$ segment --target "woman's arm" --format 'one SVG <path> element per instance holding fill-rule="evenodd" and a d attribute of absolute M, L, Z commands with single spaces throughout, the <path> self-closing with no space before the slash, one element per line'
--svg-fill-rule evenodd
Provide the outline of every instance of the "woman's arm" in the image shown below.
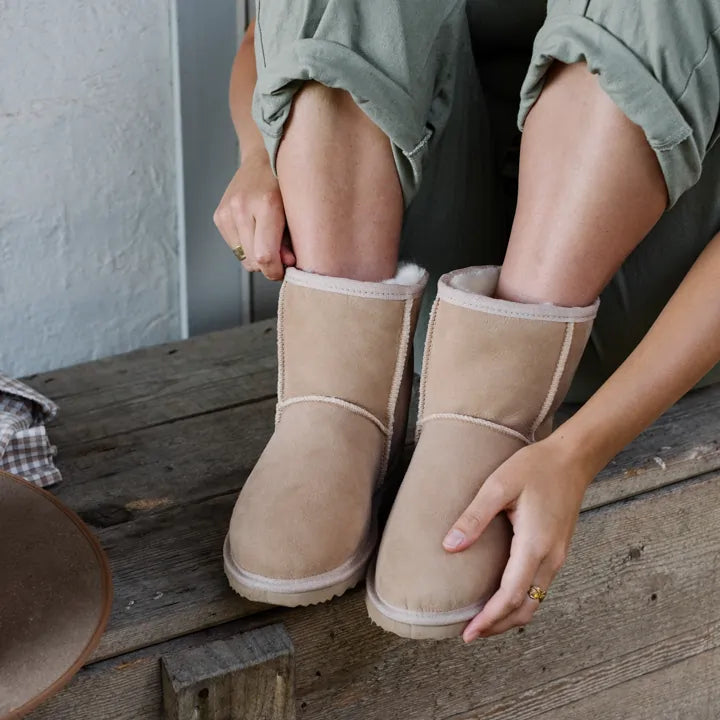
<path fill-rule="evenodd" d="M 646 336 L 624 363 L 575 415 L 555 432 L 557 442 L 566 445 L 569 451 L 581 454 L 594 476 L 625 446 L 690 389 L 720 360 L 720 233 L 705 249 Z"/>
<path fill-rule="evenodd" d="M 230 182 L 214 214 L 213 220 L 226 243 L 232 249 L 241 246 L 245 254 L 244 267 L 249 271 L 262 271 L 268 279 L 278 280 L 284 277 L 284 266 L 295 265 L 295 258 L 288 242 L 284 240 L 286 220 L 279 184 L 273 173 L 261 134 L 251 115 L 252 99 L 257 79 L 254 48 L 254 33 L 255 25 L 254 20 L 249 26 L 234 60 L 230 78 L 229 101 L 231 116 L 239 142 L 242 160 L 241 165 Z"/>
<path fill-rule="evenodd" d="M 720 237 L 718 233 L 698 259 L 641 343 L 622 365 L 572 418 L 562 425 L 546 439 L 521 449 L 491 475 L 453 528 L 453 539 L 444 547 L 453 553 L 471 546 L 498 512 L 506 510 L 514 531 L 510 558 L 498 590 L 464 631 L 465 641 L 498 633 L 529 622 L 539 603 L 526 595 L 531 584 L 547 588 L 566 558 L 585 490 L 598 472 L 626 445 L 702 378 L 720 359 Z"/>
<path fill-rule="evenodd" d="M 257 74 L 255 62 L 254 43 L 255 22 L 254 19 L 248 27 L 234 60 L 231 73 L 229 92 L 229 103 L 231 116 L 239 142 L 242 158 L 264 150 L 262 135 L 253 120 L 251 114 L 252 98 L 257 79 Z"/>

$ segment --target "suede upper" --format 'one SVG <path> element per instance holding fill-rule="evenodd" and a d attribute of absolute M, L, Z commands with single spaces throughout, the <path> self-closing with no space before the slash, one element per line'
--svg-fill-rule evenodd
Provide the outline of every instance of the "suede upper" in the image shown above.
<path fill-rule="evenodd" d="M 470 619 L 497 588 L 509 554 L 511 528 L 504 514 L 496 517 L 478 541 L 461 553 L 447 553 L 442 546 L 442 539 L 472 499 L 488 476 L 517 450 L 549 432 L 553 415 L 569 386 L 588 337 L 598 303 L 586 308 L 565 308 L 548 305 L 528 305 L 493 299 L 500 268 L 486 267 L 457 271 L 442 277 L 430 322 L 424 357 L 416 449 L 384 531 L 373 580 L 375 592 L 388 613 L 395 612 L 395 619 L 439 625 Z"/>
<path fill-rule="evenodd" d="M 412 337 L 426 274 L 415 267 L 413 284 L 356 282 L 288 269 L 281 293 L 278 316 L 278 401 L 275 432 L 238 497 L 228 535 L 233 564 L 244 572 L 269 580 L 301 581 L 336 571 L 361 551 L 372 529 L 373 495 L 387 468 L 393 437 L 404 434 Z"/>

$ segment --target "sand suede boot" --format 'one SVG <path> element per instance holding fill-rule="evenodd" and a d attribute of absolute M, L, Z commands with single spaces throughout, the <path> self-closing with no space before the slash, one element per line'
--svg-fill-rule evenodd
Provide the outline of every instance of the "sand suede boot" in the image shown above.
<path fill-rule="evenodd" d="M 237 499 L 224 548 L 225 572 L 233 589 L 252 600 L 288 606 L 304 605 L 325 601 L 355 585 L 362 578 L 377 541 L 376 492 L 404 443 L 412 375 L 412 338 L 428 273 L 414 265 L 402 266 L 394 279 L 383 282 L 363 282 L 318 275 L 289 267 L 281 290 L 278 311 L 278 397 L 275 431 Z"/>
<path fill-rule="evenodd" d="M 497 588 L 508 558 L 512 529 L 505 515 L 497 516 L 477 542 L 461 553 L 451 554 L 442 549 L 443 538 L 490 474 L 522 446 L 547 436 L 552 430 L 553 415 L 565 395 L 588 339 L 598 303 L 582 308 L 514 303 L 493 298 L 501 268 L 488 266 L 460 270 L 442 276 L 430 320 L 423 361 L 417 445 L 384 531 L 376 563 L 369 569 L 366 600 L 370 617 L 378 625 L 401 636 L 422 639 L 456 637 Z"/>

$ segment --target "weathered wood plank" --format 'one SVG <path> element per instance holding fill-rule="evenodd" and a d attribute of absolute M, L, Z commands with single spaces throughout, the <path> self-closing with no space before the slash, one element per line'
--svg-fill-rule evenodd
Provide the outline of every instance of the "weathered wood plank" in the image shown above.
<path fill-rule="evenodd" d="M 575 720 L 587 718 L 602 720 L 717 720 L 720 706 L 720 649 L 714 649 L 699 654 L 638 678 L 633 679 L 552 711 L 541 716 L 541 720 Z"/>
<path fill-rule="evenodd" d="M 275 321 L 265 322 L 138 351 L 31 377 L 30 384 L 60 401 L 61 417 L 50 428 L 52 440 L 60 447 L 60 466 L 74 472 L 74 457 L 102 453 L 103 464 L 107 459 L 103 443 L 92 445 L 93 441 L 107 439 L 111 448 L 116 435 L 211 414 L 274 396 L 276 382 Z M 586 494 L 584 508 L 596 507 L 720 467 L 720 447 L 718 425 L 720 414 L 720 386 L 690 393 L 615 459 L 598 477 Z M 97 486 L 98 494 L 112 493 L 105 483 L 98 484 L 97 475 L 113 474 L 114 468 L 103 471 L 90 469 L 85 477 Z M 73 473 L 73 483 L 83 483 L 83 474 Z M 252 435 L 253 426 L 246 424 L 245 429 Z"/>
<path fill-rule="evenodd" d="M 272 431 L 274 399 L 214 411 L 101 439 L 88 439 L 83 426 L 62 423 L 52 430 L 53 441 L 58 442 L 55 431 L 61 427 L 65 443 L 60 447 L 59 465 L 67 481 L 55 490 L 59 497 L 80 512 L 106 512 L 107 506 L 120 507 L 118 518 L 131 519 L 135 513 L 162 509 L 175 502 L 171 496 L 175 490 L 180 502 L 197 502 L 222 492 L 235 492 L 242 484 Z M 692 393 L 683 399 L 626 449 L 599 475 L 586 494 L 583 505 L 585 509 L 596 507 L 720 467 L 720 386 Z"/>
<path fill-rule="evenodd" d="M 97 530 L 97 534 L 108 555 L 114 580 L 115 590 L 110 620 L 106 631 L 93 657 L 97 659 L 115 656 L 128 651 L 232 620 L 263 609 L 262 605 L 242 599 L 229 588 L 222 566 L 222 546 L 234 502 L 234 495 L 223 495 L 199 504 L 173 509 L 131 522 Z"/>
<path fill-rule="evenodd" d="M 116 583 L 116 597 L 111 622 L 95 657 L 106 657 L 258 611 L 258 606 L 241 601 L 227 590 L 221 566 L 220 549 L 234 499 L 272 430 L 273 401 L 267 401 L 88 443 L 87 454 L 78 451 L 61 465 L 67 477 L 56 493 L 94 527 L 108 550 Z M 611 482 L 619 495 L 642 490 L 671 480 L 665 471 L 652 460 L 644 473 L 623 470 L 596 482 Z M 654 452 L 654 430 L 637 452 L 637 457 Z M 677 428 L 667 427 L 667 433 L 675 432 L 674 448 L 687 441 Z M 628 467 L 630 448 L 615 467 Z M 586 508 L 598 499 L 589 494 L 585 501 Z M 614 497 L 608 494 L 603 501 L 610 502 Z"/>
<path fill-rule="evenodd" d="M 64 400 L 115 388 L 119 398 L 125 393 L 132 393 L 136 379 L 143 377 L 162 383 L 213 367 L 232 366 L 244 356 L 257 358 L 274 355 L 275 349 L 275 320 L 268 320 L 236 328 L 203 334 L 187 339 L 142 348 L 137 350 L 28 376 L 25 380 L 41 391 L 60 402 Z"/>
<path fill-rule="evenodd" d="M 570 558 L 537 617 L 527 629 L 467 646 L 458 641 L 436 643 L 402 640 L 369 624 L 360 591 L 321 606 L 269 612 L 87 667 L 62 694 L 31 716 L 34 720 L 55 720 L 71 707 L 73 720 L 159 718 L 160 676 L 157 659 L 171 647 L 183 648 L 274 621 L 284 621 L 295 647 L 298 717 L 304 720 L 379 720 L 396 717 L 406 720 L 528 720 L 545 713 L 547 718 L 594 717 L 598 714 L 559 716 L 555 710 L 616 688 L 621 699 L 623 684 L 696 657 L 701 665 L 720 644 L 720 609 L 716 600 L 720 585 L 717 567 L 720 542 L 720 475 L 711 474 L 583 514 Z M 682 698 L 688 689 L 684 683 L 666 689 L 668 698 Z"/>
<path fill-rule="evenodd" d="M 239 634 L 231 639 L 214 641 L 199 647 L 162 656 L 163 706 L 167 720 L 236 720 L 295 720 L 295 709 L 293 645 L 283 626 L 276 624 Z"/>
<path fill-rule="evenodd" d="M 65 480 L 54 489 L 54 493 L 83 517 L 93 527 L 115 525 L 175 507 L 190 506 L 225 493 L 238 493 L 273 431 L 275 399 L 271 399 L 141 430 L 72 446 L 60 455 L 58 464 Z"/>
<path fill-rule="evenodd" d="M 276 390 L 275 324 L 271 320 L 241 328 L 209 334 L 188 340 L 144 349 L 25 378 L 27 383 L 55 400 L 61 406 L 58 420 L 50 426 L 51 438 L 62 451 L 74 443 L 106 437 L 188 417 L 196 416 L 274 395 Z"/>

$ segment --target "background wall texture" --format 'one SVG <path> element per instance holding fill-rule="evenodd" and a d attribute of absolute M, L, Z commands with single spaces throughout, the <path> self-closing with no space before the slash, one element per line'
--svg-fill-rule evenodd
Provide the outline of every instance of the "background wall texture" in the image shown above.
<path fill-rule="evenodd" d="M 180 337 L 179 246 L 177 227 L 176 156 L 170 0 L 32 0 L 0 0 L 0 370 L 13 375 L 22 375 Z"/>

